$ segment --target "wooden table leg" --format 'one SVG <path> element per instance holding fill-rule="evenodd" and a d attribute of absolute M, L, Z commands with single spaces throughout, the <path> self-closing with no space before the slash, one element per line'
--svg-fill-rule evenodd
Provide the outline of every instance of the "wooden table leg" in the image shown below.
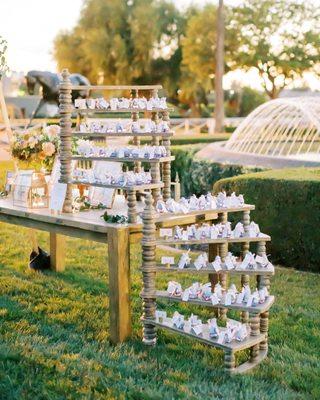
<path fill-rule="evenodd" d="M 50 233 L 50 265 L 52 270 L 59 272 L 61 272 L 65 270 L 65 255 L 66 241 L 66 237 L 62 235 L 51 232 Z"/>
<path fill-rule="evenodd" d="M 131 335 L 131 320 L 130 297 L 130 241 L 128 228 L 122 227 L 113 227 L 108 229 L 108 249 L 109 271 L 109 293 L 110 315 L 110 341 L 115 344 L 122 342 Z"/>

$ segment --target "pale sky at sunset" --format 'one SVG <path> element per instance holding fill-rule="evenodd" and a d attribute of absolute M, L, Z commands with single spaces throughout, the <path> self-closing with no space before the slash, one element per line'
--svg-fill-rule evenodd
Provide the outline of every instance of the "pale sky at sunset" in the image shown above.
<path fill-rule="evenodd" d="M 82 4 L 82 0 L 0 0 L 0 33 L 8 42 L 9 47 L 8 52 L 8 62 L 9 68 L 13 71 L 21 71 L 26 72 L 32 69 L 56 71 L 56 65 L 52 57 L 53 40 L 57 33 L 62 29 L 69 29 L 75 25 L 79 16 Z M 239 72 L 235 74 L 235 79 L 240 80 L 244 83 L 256 87 L 260 87 L 259 80 L 255 73 L 245 75 Z M 211 2 L 216 3 L 218 0 L 174 0 L 175 4 L 182 8 L 190 4 L 203 4 Z M 310 83 L 313 88 L 320 89 L 320 81 L 312 78 Z M 238 4 L 241 0 L 225 0 L 225 4 Z M 320 0 L 312 0 L 316 3 L 320 4 Z"/>

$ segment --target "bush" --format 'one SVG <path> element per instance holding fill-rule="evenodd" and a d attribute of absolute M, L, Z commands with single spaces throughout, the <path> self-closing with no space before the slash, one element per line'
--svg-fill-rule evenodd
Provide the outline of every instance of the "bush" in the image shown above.
<path fill-rule="evenodd" d="M 201 134 L 185 135 L 177 135 L 171 138 L 171 144 L 174 145 L 185 145 L 203 143 L 211 143 L 219 141 L 223 141 L 228 140 L 230 136 L 228 133 L 224 134 L 211 135 L 204 133 L 199 133 Z M 142 138 L 141 140 L 141 144 L 150 144 L 150 138 Z M 225 132 L 233 132 L 232 128 L 228 127 Z M 133 143 L 132 141 L 129 143 Z"/>
<path fill-rule="evenodd" d="M 249 87 L 244 87 L 242 90 L 241 97 L 239 115 L 239 117 L 244 117 L 246 116 L 252 111 L 260 105 L 264 103 L 268 100 L 266 95 L 263 93 Z"/>
<path fill-rule="evenodd" d="M 254 218 L 259 224 L 264 232 L 272 236 L 270 247 L 273 261 L 299 269 L 320 271 L 320 244 L 320 196 L 320 169 L 297 168 L 268 171 L 221 180 L 214 185 L 214 191 L 217 192 L 223 189 L 229 192 L 243 193 L 247 203 L 255 204 Z"/>
<path fill-rule="evenodd" d="M 172 154 L 176 157 L 175 160 L 172 164 L 172 179 L 174 179 L 177 173 L 178 173 L 181 184 L 181 191 L 183 196 L 188 196 L 192 194 L 196 194 L 199 195 L 212 190 L 213 183 L 220 179 L 253 171 L 253 169 L 249 169 L 241 166 L 233 165 L 225 165 L 195 158 L 195 153 L 200 150 L 201 146 L 194 145 L 196 146 L 172 146 Z M 254 169 L 255 172 L 258 169 Z"/>

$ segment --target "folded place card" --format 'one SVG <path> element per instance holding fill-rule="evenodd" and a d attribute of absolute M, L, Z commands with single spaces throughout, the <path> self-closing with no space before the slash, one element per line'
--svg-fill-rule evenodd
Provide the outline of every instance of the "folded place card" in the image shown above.
<path fill-rule="evenodd" d="M 160 237 L 172 237 L 172 229 L 168 228 L 160 228 L 160 233 L 159 231 Z"/>
<path fill-rule="evenodd" d="M 161 259 L 161 264 L 165 265 L 166 264 L 170 264 L 170 265 L 174 264 L 174 257 L 169 257 L 163 256 Z"/>

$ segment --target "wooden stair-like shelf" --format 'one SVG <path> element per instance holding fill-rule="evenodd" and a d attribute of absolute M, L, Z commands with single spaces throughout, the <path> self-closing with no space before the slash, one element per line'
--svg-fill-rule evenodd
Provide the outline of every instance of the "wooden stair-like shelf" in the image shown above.
<path fill-rule="evenodd" d="M 165 323 L 161 323 L 151 320 L 146 320 L 142 318 L 142 320 L 159 328 L 165 329 L 188 337 L 195 338 L 201 342 L 222 349 L 227 349 L 235 351 L 243 350 L 251 347 L 265 340 L 265 334 L 260 334 L 256 336 L 250 336 L 243 341 L 240 342 L 235 340 L 229 343 L 219 343 L 217 339 L 210 338 L 208 332 L 204 326 L 204 331 L 202 335 L 196 335 L 190 332 L 182 330 Z M 226 329 L 218 327 L 222 332 Z M 167 319 L 171 321 L 171 317 Z"/>
<path fill-rule="evenodd" d="M 171 156 L 155 158 L 150 159 L 146 158 L 121 157 L 108 157 L 90 156 L 88 157 L 75 155 L 71 157 L 72 160 L 83 161 L 101 161 L 122 162 L 135 162 L 135 161 L 151 163 L 158 163 L 169 162 L 173 160 L 175 158 Z"/>
<path fill-rule="evenodd" d="M 74 132 L 73 132 L 72 136 L 78 137 L 82 137 L 86 136 L 92 138 L 98 138 L 119 137 L 125 137 L 129 136 L 136 137 L 142 136 L 140 137 L 162 137 L 160 138 L 172 137 L 174 133 L 172 131 L 159 133 L 160 132 L 136 132 L 134 133 L 130 131 L 121 132 L 110 132 L 104 133 L 92 132 L 94 133 L 88 132 L 84 132 L 76 131 Z"/>
<path fill-rule="evenodd" d="M 195 267 L 192 263 L 186 268 L 180 269 L 177 264 L 173 265 L 167 266 L 160 264 L 157 265 L 157 271 L 161 272 L 174 273 L 182 273 L 205 274 L 225 274 L 227 273 L 233 275 L 274 275 L 274 267 L 270 268 L 269 266 L 263 268 L 251 269 L 228 269 L 224 267 L 220 271 L 216 271 L 212 268 L 202 268 L 198 270 Z M 237 265 L 241 265 L 241 262 L 238 262 Z"/>
<path fill-rule="evenodd" d="M 159 188 L 161 188 L 165 185 L 161 182 L 162 183 L 153 183 L 137 185 L 123 185 L 125 186 L 120 185 L 110 184 L 106 184 L 92 183 L 74 180 L 71 180 L 70 183 L 79 185 L 99 187 L 104 188 L 117 189 L 138 191 L 139 190 L 149 190 Z"/>
<path fill-rule="evenodd" d="M 155 108 L 151 110 L 136 108 L 130 108 L 113 110 L 109 109 L 89 109 L 91 108 L 82 109 L 74 108 L 73 111 L 80 114 L 103 114 L 124 113 L 166 113 L 171 112 L 174 110 L 171 108 L 164 108 L 166 109 L 159 108 Z"/>
<path fill-rule="evenodd" d="M 269 310 L 274 302 L 274 296 L 269 296 L 264 303 L 255 305 L 255 306 L 248 307 L 244 304 L 232 304 L 227 306 L 223 304 L 212 305 L 211 300 L 207 301 L 200 299 L 190 299 L 187 301 L 182 300 L 181 296 L 173 296 L 169 295 L 166 291 L 156 291 L 156 298 L 167 301 L 171 301 L 175 302 L 186 303 L 218 309 L 221 308 L 247 312 L 252 313 L 262 313 Z"/>
<path fill-rule="evenodd" d="M 219 244 L 228 243 L 261 242 L 265 242 L 271 240 L 270 236 L 263 234 L 261 236 L 255 237 L 227 238 L 223 238 L 211 239 L 206 238 L 198 240 L 198 239 L 183 240 L 177 239 L 167 239 L 157 238 L 157 244 L 170 246 L 179 244 L 183 245 L 206 244 Z"/>
<path fill-rule="evenodd" d="M 251 243 L 256 243 L 256 254 L 262 257 L 266 257 L 266 242 L 271 240 L 270 236 L 261 233 L 258 237 L 249 237 L 250 215 L 250 210 L 254 209 L 254 205 L 245 205 L 241 207 L 212 210 L 202 210 L 203 214 L 215 212 L 219 223 L 226 223 L 228 219 L 228 212 L 243 212 L 242 222 L 244 227 L 245 236 L 240 238 L 233 238 L 176 240 L 172 238 L 160 238 L 157 231 L 161 215 L 155 214 L 151 197 L 147 193 L 145 202 L 146 206 L 142 215 L 143 224 L 142 251 L 142 265 L 143 287 L 141 294 L 143 301 L 143 341 L 147 346 L 156 344 L 157 337 L 156 328 L 166 329 L 174 333 L 182 335 L 224 350 L 224 362 L 226 373 L 244 373 L 256 366 L 266 357 L 268 348 L 268 330 L 269 310 L 275 300 L 274 295 L 268 295 L 264 302 L 253 306 L 248 306 L 244 303 L 240 304 L 233 303 L 229 305 L 219 304 L 213 305 L 211 300 L 207 301 L 198 298 L 183 301 L 181 296 L 170 296 L 167 291 L 155 290 L 156 284 L 156 276 L 158 272 L 171 274 L 175 272 L 207 275 L 212 285 L 219 283 L 223 289 L 227 290 L 227 280 L 230 275 L 237 275 L 241 280 L 241 286 L 250 285 L 250 279 L 253 279 L 254 288 L 270 290 L 270 276 L 274 274 L 274 269 L 271 263 L 265 267 L 260 266 L 255 269 L 246 270 L 226 269 L 224 261 L 228 253 L 228 245 L 234 243 L 241 243 L 241 255 L 242 259 L 250 250 Z M 176 302 L 210 308 L 213 310 L 212 315 L 222 321 L 226 321 L 228 310 L 239 313 L 241 317 L 241 323 L 250 325 L 250 336 L 239 342 L 233 340 L 231 343 L 222 343 L 216 339 L 209 338 L 208 325 L 203 325 L 204 332 L 198 336 L 194 333 L 173 327 L 171 318 L 165 318 L 162 323 L 155 322 L 157 301 L 170 302 Z M 192 261 L 188 268 L 178 269 L 178 264 L 168 265 L 159 265 L 156 261 L 156 250 L 158 245 L 174 246 L 179 245 L 199 245 L 208 244 L 208 257 L 209 261 L 206 268 L 196 269 Z M 250 356 L 249 360 L 240 365 L 236 366 L 235 352 L 250 348 Z M 218 254 L 221 258 L 223 270 L 217 272 L 208 266 Z M 199 210 L 183 214 L 182 223 L 178 219 L 176 224 L 187 225 L 190 221 L 190 217 L 199 215 Z M 175 214 L 163 213 L 171 220 Z M 241 259 L 236 261 L 238 267 L 241 263 Z M 222 332 L 224 328 L 219 328 Z"/>

